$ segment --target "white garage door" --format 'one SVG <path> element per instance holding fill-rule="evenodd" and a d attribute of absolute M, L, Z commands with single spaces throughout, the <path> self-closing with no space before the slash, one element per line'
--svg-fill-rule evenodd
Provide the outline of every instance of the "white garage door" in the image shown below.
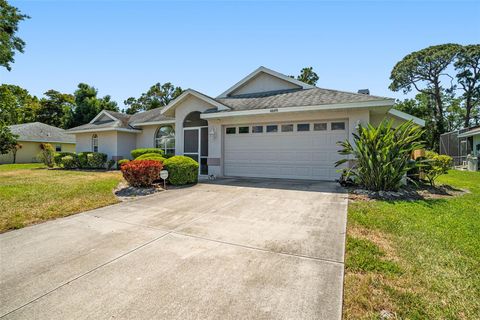
<path fill-rule="evenodd" d="M 340 149 L 336 142 L 346 140 L 348 127 L 347 121 L 319 121 L 292 123 L 282 123 L 224 126 L 224 176 L 283 178 L 298 179 L 335 180 L 340 176 L 333 164 L 342 157 L 336 152 Z"/>

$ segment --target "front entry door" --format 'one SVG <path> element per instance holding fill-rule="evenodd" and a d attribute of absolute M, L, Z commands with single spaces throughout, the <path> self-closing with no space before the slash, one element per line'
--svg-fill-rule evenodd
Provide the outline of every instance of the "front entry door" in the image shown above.
<path fill-rule="evenodd" d="M 208 175 L 207 157 L 208 159 L 208 127 L 196 127 L 194 128 L 184 128 L 184 155 L 190 157 L 199 163 L 199 175 Z"/>

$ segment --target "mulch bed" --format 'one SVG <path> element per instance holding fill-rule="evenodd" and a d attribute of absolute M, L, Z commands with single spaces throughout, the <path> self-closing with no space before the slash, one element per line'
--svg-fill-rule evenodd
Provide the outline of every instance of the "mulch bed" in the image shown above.
<path fill-rule="evenodd" d="M 467 190 L 454 188 L 448 185 L 442 185 L 434 187 L 424 184 L 420 184 L 417 186 L 413 185 L 409 185 L 396 192 L 390 191 L 371 191 L 357 187 L 348 187 L 349 195 L 349 200 L 354 201 L 374 201 L 379 200 L 396 201 L 394 200 L 405 201 L 425 200 L 434 199 L 442 199 L 460 196 L 470 192 Z"/>
<path fill-rule="evenodd" d="M 131 187 L 126 182 L 121 182 L 113 191 L 116 196 L 122 201 L 127 201 L 140 198 L 141 197 L 149 196 L 159 192 L 164 191 L 163 184 L 159 183 L 153 184 L 153 186 L 148 188 Z"/>

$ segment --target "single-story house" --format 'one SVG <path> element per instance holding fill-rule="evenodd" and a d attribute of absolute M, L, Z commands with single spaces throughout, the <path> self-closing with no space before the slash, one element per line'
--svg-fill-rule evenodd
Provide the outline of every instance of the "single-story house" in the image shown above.
<path fill-rule="evenodd" d="M 13 125 L 9 126 L 11 132 L 18 136 L 17 140 L 21 147 L 17 152 L 16 157 L 16 163 L 27 163 L 38 162 L 36 157 L 41 152 L 40 143 L 48 143 L 52 145 L 57 152 L 75 152 L 75 136 L 66 132 L 66 130 L 38 122 L 34 122 L 32 123 L 28 123 Z M 13 163 L 13 153 L 11 153 L 0 155 L 0 164 Z"/>
<path fill-rule="evenodd" d="M 475 127 L 467 128 L 446 133 L 440 136 L 440 153 L 445 154 L 450 156 L 454 159 L 455 165 L 459 166 L 466 161 L 468 155 L 476 157 L 480 157 L 480 125 Z"/>
<path fill-rule="evenodd" d="M 165 107 L 131 115 L 102 110 L 90 123 L 68 130 L 76 135 L 77 151 L 96 151 L 103 152 L 113 159 L 130 158 L 130 150 L 137 148 L 156 147 L 164 149 L 166 153 L 189 156 L 200 163 L 200 175 L 334 180 L 340 176 L 333 164 L 339 159 L 337 141 L 351 139 L 359 124 L 378 124 L 385 118 L 392 118 L 396 124 L 411 119 L 419 125 L 424 125 L 424 121 L 393 109 L 394 99 L 370 95 L 366 92 L 355 93 L 319 88 L 302 82 L 267 68 L 260 67 L 215 98 L 191 89 L 187 90 Z"/>

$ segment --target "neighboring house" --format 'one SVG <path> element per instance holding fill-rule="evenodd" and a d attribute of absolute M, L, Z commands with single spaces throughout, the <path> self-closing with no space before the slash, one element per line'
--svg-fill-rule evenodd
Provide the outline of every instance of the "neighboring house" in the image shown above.
<path fill-rule="evenodd" d="M 455 165 L 460 166 L 466 161 L 468 154 L 476 157 L 480 157 L 480 126 L 468 128 L 450 132 L 440 135 L 440 154 L 445 154 L 450 156 L 454 159 Z"/>
<path fill-rule="evenodd" d="M 159 147 L 172 154 L 189 156 L 201 163 L 199 174 L 204 175 L 333 180 L 340 176 L 333 164 L 339 159 L 337 141 L 351 139 L 358 125 L 370 123 L 377 124 L 386 117 L 398 123 L 411 119 L 423 126 L 425 121 L 392 109 L 395 99 L 341 91 L 317 88 L 264 67 L 260 67 L 215 98 L 191 89 L 186 90 L 166 107 L 152 110 L 129 116 L 121 113 L 102 111 L 90 123 L 68 130 L 76 135 L 77 151 L 97 151 L 107 153 L 110 159 L 130 158 L 130 150 L 143 147 Z"/>
<path fill-rule="evenodd" d="M 28 123 L 8 126 L 12 133 L 18 136 L 17 141 L 22 147 L 18 151 L 16 155 L 16 163 L 27 163 L 38 162 L 36 157 L 41 150 L 39 145 L 42 143 L 49 143 L 54 147 L 56 151 L 75 152 L 75 136 L 66 132 L 65 130 L 38 122 L 31 123 Z M 13 163 L 13 155 L 11 152 L 8 154 L 0 155 L 0 163 Z"/>

